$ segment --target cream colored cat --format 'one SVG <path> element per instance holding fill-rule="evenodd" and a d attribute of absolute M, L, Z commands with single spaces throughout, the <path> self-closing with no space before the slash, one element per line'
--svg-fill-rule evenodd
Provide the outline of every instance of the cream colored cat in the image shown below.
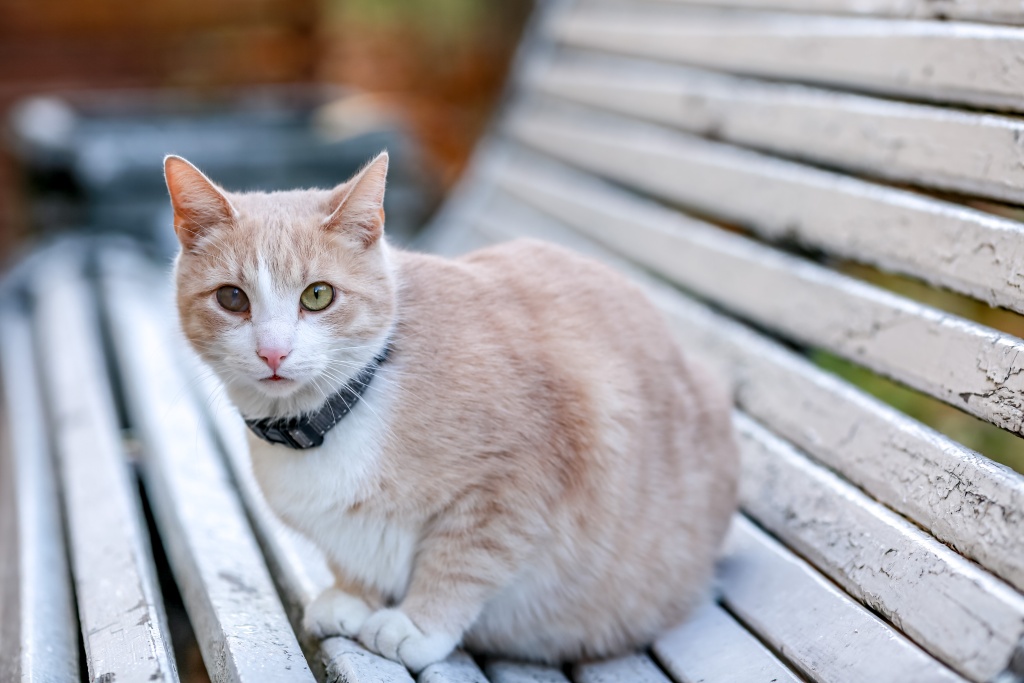
<path fill-rule="evenodd" d="M 250 420 L 312 414 L 363 371 L 376 371 L 348 414 L 323 436 L 323 445 L 303 450 L 251 438 L 253 468 L 271 506 L 288 523 L 308 536 L 328 555 L 337 582 L 308 606 L 304 623 L 313 634 L 355 636 L 368 648 L 418 671 L 463 644 L 473 651 L 552 662 L 615 654 L 649 642 L 660 631 L 682 620 L 703 594 L 736 501 L 737 453 L 731 434 L 729 401 L 717 384 L 681 355 L 660 316 L 637 288 L 602 265 L 542 242 L 515 241 L 450 260 L 390 248 L 382 235 L 387 154 L 381 154 L 351 180 L 335 189 L 246 194 L 224 192 L 183 159 L 168 156 L 165 169 L 182 250 L 175 263 L 180 319 L 190 343 L 222 379 L 240 412 Z"/>

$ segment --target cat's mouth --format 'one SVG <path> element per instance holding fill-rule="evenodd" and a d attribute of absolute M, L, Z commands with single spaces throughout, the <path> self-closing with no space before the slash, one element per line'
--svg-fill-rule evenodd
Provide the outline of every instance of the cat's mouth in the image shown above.
<path fill-rule="evenodd" d="M 271 376 L 264 378 L 259 381 L 264 382 L 278 382 L 282 381 L 287 382 L 293 381 L 291 379 L 286 377 L 280 376 L 276 373 Z"/>

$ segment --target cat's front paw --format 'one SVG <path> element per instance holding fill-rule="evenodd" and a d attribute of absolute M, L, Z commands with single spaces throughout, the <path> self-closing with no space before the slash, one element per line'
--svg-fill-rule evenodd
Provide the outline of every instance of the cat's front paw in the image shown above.
<path fill-rule="evenodd" d="M 405 613 L 397 609 L 384 609 L 376 612 L 366 620 L 359 634 L 359 640 L 367 648 L 383 656 L 401 663 L 414 672 L 418 672 L 430 664 L 442 660 L 450 654 L 457 643 L 458 638 L 443 633 L 425 634 L 413 623 Z"/>
<path fill-rule="evenodd" d="M 372 612 L 371 608 L 361 599 L 333 587 L 325 590 L 305 608 L 303 625 L 306 632 L 319 639 L 338 635 L 353 637 L 357 635 Z"/>

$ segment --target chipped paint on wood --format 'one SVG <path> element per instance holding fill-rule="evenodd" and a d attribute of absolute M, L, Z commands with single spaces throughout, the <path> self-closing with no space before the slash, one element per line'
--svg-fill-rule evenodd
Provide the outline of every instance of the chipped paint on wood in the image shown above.
<path fill-rule="evenodd" d="M 743 517 L 736 517 L 726 542 L 725 558 L 721 565 L 720 580 L 725 605 L 775 650 L 783 653 L 809 680 L 833 683 L 863 683 L 867 681 L 899 681 L 907 683 L 938 683 L 964 680 L 909 641 L 898 631 L 867 611 L 806 563 Z"/>
<path fill-rule="evenodd" d="M 791 240 L 812 248 L 918 278 L 988 302 L 1024 312 L 1024 224 L 946 202 L 790 162 L 656 126 L 574 107 L 523 107 L 508 128 L 517 139 L 545 153 L 648 193 L 739 225 L 771 240 Z"/>
<path fill-rule="evenodd" d="M 836 14 L 847 14 L 901 18 L 946 20 L 951 19 L 986 22 L 1019 24 L 1024 23 L 1024 5 L 1018 0 L 672 0 L 681 4 L 735 8 L 794 11 Z"/>
<path fill-rule="evenodd" d="M 49 253 L 36 264 L 31 290 L 48 294 L 34 307 L 43 381 L 50 407 L 53 441 L 59 464 L 68 530 L 68 539 L 86 662 L 91 679 L 176 682 L 178 678 L 149 540 L 128 461 L 124 452 L 99 337 L 98 312 L 83 273 L 81 255 L 58 249 Z"/>
<path fill-rule="evenodd" d="M 671 126 L 708 137 L 884 179 L 1024 204 L 1024 122 L 1020 118 L 893 101 L 791 84 L 757 80 L 653 62 L 585 54 L 569 54 L 538 70 L 527 80 L 531 88 L 548 95 Z M 690 192 L 684 183 L 674 187 L 700 200 L 708 191 Z M 714 202 L 716 195 L 735 186 L 731 183 L 715 185 L 720 190 L 703 201 Z M 750 172 L 764 167 L 764 161 L 753 160 L 748 164 Z"/>
<path fill-rule="evenodd" d="M 736 314 L 804 345 L 824 348 L 1014 432 L 1024 432 L 1024 341 L 913 301 L 740 236 L 690 218 L 634 194 L 552 162 L 533 160 L 527 165 L 510 166 L 497 181 L 517 197 Z"/>
<path fill-rule="evenodd" d="M 620 4 L 578 3 L 550 28 L 553 38 L 572 46 L 664 60 L 752 75 L 841 86 L 909 98 L 920 98 L 944 103 L 955 102 L 1018 111 L 1024 110 L 1024 63 L 1018 58 L 1024 47 L 1024 28 L 978 24 L 924 21 L 903 21 L 748 11 L 726 12 L 640 1 Z"/>
<path fill-rule="evenodd" d="M 814 463 L 741 413 L 735 420 L 742 454 L 741 503 L 747 514 L 848 591 L 942 661 L 977 683 L 993 680 L 1007 670 L 1019 643 L 1024 642 L 1024 597 L 828 471 Z"/>

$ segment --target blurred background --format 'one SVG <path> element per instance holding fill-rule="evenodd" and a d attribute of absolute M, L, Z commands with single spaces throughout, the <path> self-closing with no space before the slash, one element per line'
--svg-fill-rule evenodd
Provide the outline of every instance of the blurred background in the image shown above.
<path fill-rule="evenodd" d="M 70 228 L 124 231 L 153 236 L 158 249 L 173 249 L 159 160 L 168 152 L 186 156 L 231 190 L 335 185 L 383 147 L 391 149 L 393 169 L 387 209 L 389 232 L 401 241 L 421 226 L 459 174 L 500 93 L 508 64 L 532 4 L 526 0 L 429 0 L 78 0 L 0 0 L 0 119 L 6 123 L 0 158 L 0 262 L 6 262 L 21 238 Z"/>

